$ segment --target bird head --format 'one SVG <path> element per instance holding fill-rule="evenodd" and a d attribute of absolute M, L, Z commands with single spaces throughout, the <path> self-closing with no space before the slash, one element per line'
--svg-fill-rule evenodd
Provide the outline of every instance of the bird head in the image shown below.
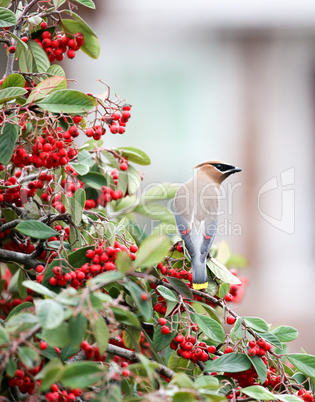
<path fill-rule="evenodd" d="M 196 166 L 195 168 L 201 168 L 201 170 L 207 174 L 210 178 L 219 184 L 223 182 L 227 177 L 234 173 L 240 172 L 242 170 L 241 169 L 222 161 L 207 161 Z"/>

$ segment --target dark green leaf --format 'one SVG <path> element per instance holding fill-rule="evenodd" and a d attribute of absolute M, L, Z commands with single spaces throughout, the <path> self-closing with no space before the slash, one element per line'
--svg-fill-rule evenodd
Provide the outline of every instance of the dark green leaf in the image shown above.
<path fill-rule="evenodd" d="M 20 346 L 18 349 L 18 353 L 22 361 L 27 367 L 32 368 L 36 367 L 39 363 L 40 359 L 38 353 L 34 350 L 26 346 Z"/>
<path fill-rule="evenodd" d="M 173 302 L 178 302 L 177 297 L 177 295 L 171 290 L 162 285 L 157 286 L 157 288 L 160 295 L 164 297 L 165 299 L 170 301 Z"/>
<path fill-rule="evenodd" d="M 28 308 L 34 307 L 34 304 L 30 302 L 24 302 L 17 306 L 12 310 L 10 312 L 7 318 L 5 319 L 7 320 L 14 315 L 19 313 L 21 311 Z"/>
<path fill-rule="evenodd" d="M 306 354 L 302 353 L 304 354 L 287 354 L 286 357 L 295 367 L 307 376 L 311 377 L 315 377 L 315 356 Z"/>
<path fill-rule="evenodd" d="M 276 396 L 267 389 L 261 386 L 256 385 L 258 386 L 253 386 L 247 387 L 242 389 L 241 392 L 248 396 L 253 398 L 257 400 L 267 401 L 276 399 Z"/>
<path fill-rule="evenodd" d="M 28 44 L 28 50 L 22 49 L 20 54 L 19 61 L 20 70 L 23 72 L 27 72 L 40 73 L 46 72 L 50 65 L 46 52 L 33 40 L 29 40 Z"/>
<path fill-rule="evenodd" d="M 268 330 L 268 326 L 266 322 L 262 319 L 258 317 L 243 317 L 243 319 L 246 325 L 247 326 L 258 332 L 267 332 Z"/>
<path fill-rule="evenodd" d="M 135 267 L 148 267 L 156 264 L 163 260 L 167 254 L 171 245 L 170 239 L 166 235 L 162 236 L 154 235 L 155 236 L 150 236 L 145 239 L 142 243 L 139 249 L 137 258 L 135 262 Z"/>
<path fill-rule="evenodd" d="M 54 358 L 46 364 L 44 366 L 42 370 L 37 374 L 36 379 L 42 379 L 42 381 L 40 389 L 43 391 L 49 390 L 52 384 L 57 383 L 60 379 L 62 375 L 63 371 L 63 367 L 62 364 L 58 358 Z"/>
<path fill-rule="evenodd" d="M 87 250 L 91 249 L 91 246 L 86 246 L 88 247 L 83 247 L 69 254 L 68 257 L 69 264 L 75 268 L 79 268 L 86 263 L 92 261 L 86 257 L 86 254 Z"/>
<path fill-rule="evenodd" d="M 252 363 L 259 377 L 261 383 L 264 384 L 267 378 L 267 368 L 265 364 L 262 359 L 258 356 L 254 356 L 252 357 L 248 356 L 248 357 Z"/>
<path fill-rule="evenodd" d="M 245 371 L 251 368 L 251 362 L 245 354 L 239 353 L 230 353 L 221 356 L 217 359 L 206 363 L 206 371 L 215 372 L 224 372 L 233 373 Z"/>
<path fill-rule="evenodd" d="M 154 348 L 156 352 L 159 352 L 166 348 L 170 343 L 174 336 L 175 336 L 178 325 L 173 323 L 173 332 L 171 326 L 171 325 L 168 321 L 166 325 L 171 329 L 171 330 L 169 334 L 165 335 L 161 333 L 161 327 L 159 326 L 156 327 L 154 332 L 153 341 Z"/>
<path fill-rule="evenodd" d="M 218 297 L 222 299 L 222 297 L 223 299 L 228 292 L 229 294 L 230 285 L 229 283 L 223 283 L 219 286 L 218 293 Z"/>
<path fill-rule="evenodd" d="M 0 7 L 0 27 L 9 27 L 17 24 L 15 23 L 17 22 L 15 14 L 11 11 L 3 7 Z"/>
<path fill-rule="evenodd" d="M 298 336 L 298 332 L 295 328 L 290 326 L 282 325 L 272 330 L 272 333 L 282 342 L 287 342 L 295 340 Z"/>
<path fill-rule="evenodd" d="M 66 250 L 71 252 L 71 247 L 69 243 L 64 241 L 63 242 L 57 241 L 51 241 L 47 243 L 48 247 L 54 249 L 58 250 L 61 246 L 61 243 L 63 246 Z"/>
<path fill-rule="evenodd" d="M 23 281 L 24 281 L 26 277 L 24 272 L 23 270 L 19 270 L 19 272 L 17 280 L 17 286 L 19 294 L 22 300 L 23 299 L 27 297 L 27 291 L 25 287 L 23 285 Z"/>
<path fill-rule="evenodd" d="M 62 89 L 50 94 L 41 101 L 37 103 L 41 108 L 50 112 L 55 113 L 64 113 L 79 114 L 84 113 L 91 110 L 94 105 L 92 100 L 87 95 L 82 92 L 70 89 Z"/>
<path fill-rule="evenodd" d="M 146 293 L 145 291 L 132 281 L 128 281 L 124 283 L 124 285 L 129 291 L 141 314 L 144 318 L 146 320 L 150 320 L 152 317 L 152 310 L 150 300 L 149 298 L 145 301 L 142 300 L 141 297 L 142 294 Z"/>
<path fill-rule="evenodd" d="M 140 325 L 139 321 L 135 315 L 130 312 L 126 310 L 124 310 L 118 307 L 112 306 L 110 306 L 110 307 L 113 312 L 115 316 L 115 319 L 119 322 L 121 322 L 127 325 L 129 325 L 139 327 Z"/>
<path fill-rule="evenodd" d="M 122 150 L 122 156 L 128 159 L 128 161 L 136 163 L 142 165 L 149 165 L 151 162 L 149 156 L 144 152 L 139 149 L 132 147 L 121 147 L 123 148 L 119 148 L 119 150 Z"/>
<path fill-rule="evenodd" d="M 257 336 L 263 338 L 268 342 L 280 349 L 283 349 L 283 346 L 279 340 L 277 336 L 270 332 L 265 332 L 263 333 L 257 333 Z"/>
<path fill-rule="evenodd" d="M 74 388 L 85 388 L 97 382 L 101 378 L 102 374 L 102 370 L 101 366 L 96 363 L 92 362 L 75 362 L 70 365 L 66 366 L 60 380 L 63 385 L 67 387 Z"/>
<path fill-rule="evenodd" d="M 1 325 L 0 328 L 0 344 L 4 344 L 9 342 L 9 338 L 5 330 Z"/>
<path fill-rule="evenodd" d="M 222 326 L 215 320 L 209 317 L 197 314 L 194 314 L 194 317 L 199 328 L 208 338 L 216 342 L 224 342 L 225 336 Z"/>
<path fill-rule="evenodd" d="M 62 20 L 65 32 L 74 34 L 74 35 L 78 32 L 84 33 L 84 39 L 85 43 L 80 49 L 90 57 L 96 59 L 99 57 L 100 51 L 100 47 L 98 39 L 96 35 L 86 23 L 84 20 L 74 13 L 71 14 L 76 20 L 76 21 L 68 19 L 64 19 Z"/>
<path fill-rule="evenodd" d="M 102 187 L 107 185 L 107 181 L 103 174 L 96 172 L 90 172 L 82 176 L 79 176 L 79 179 L 85 184 L 97 190 L 100 190 Z"/>
<path fill-rule="evenodd" d="M 21 222 L 16 226 L 16 230 L 27 236 L 38 239 L 47 239 L 58 234 L 56 231 L 45 224 L 41 222 L 33 220 L 27 220 Z"/>
<path fill-rule="evenodd" d="M 6 77 L 3 83 L 2 84 L 2 90 L 11 87 L 20 87 L 24 89 L 25 85 L 25 81 L 24 77 L 20 74 L 16 73 L 13 73 Z"/>
<path fill-rule="evenodd" d="M 93 331 L 93 334 L 96 340 L 99 351 L 101 355 L 105 352 L 108 344 L 109 338 L 109 331 L 107 326 L 103 317 L 99 316 L 98 315 L 98 319 L 94 321 L 94 319 L 91 323 Z"/>
<path fill-rule="evenodd" d="M 173 351 L 169 359 L 167 366 L 169 368 L 177 373 L 182 372 L 187 372 L 188 369 L 192 369 L 193 365 L 191 361 L 183 358 L 177 355 L 176 351 Z M 218 383 L 218 379 L 215 379 L 217 383 Z"/>
<path fill-rule="evenodd" d="M 241 339 L 245 336 L 245 332 L 242 326 L 242 320 L 240 317 L 238 318 L 237 319 L 233 329 L 233 334 L 237 339 Z"/>
<path fill-rule="evenodd" d="M 11 160 L 12 155 L 15 147 L 16 141 L 18 137 L 19 131 L 19 127 L 10 123 L 5 123 L 3 126 L 2 130 L 0 132 L 0 163 L 3 165 L 8 165 Z"/>
<path fill-rule="evenodd" d="M 168 277 L 168 281 L 178 293 L 182 295 L 185 299 L 189 299 L 192 300 L 193 298 L 193 296 L 190 289 L 189 288 L 186 284 L 186 283 L 179 279 L 174 277 Z"/>
<path fill-rule="evenodd" d="M 15 373 L 17 369 L 17 364 L 16 360 L 15 360 L 11 358 L 8 363 L 6 367 L 6 372 L 7 376 L 12 377 L 14 377 Z"/>
<path fill-rule="evenodd" d="M 63 322 L 59 327 L 52 329 L 47 329 L 42 332 L 42 338 L 47 342 L 49 346 L 62 348 L 70 345 L 71 341 L 69 334 L 69 326 L 67 323 Z"/>
<path fill-rule="evenodd" d="M 60 326 L 64 319 L 64 314 L 63 307 L 55 301 L 51 300 L 42 300 L 37 306 L 36 311 L 37 309 L 37 315 L 39 319 L 41 326 L 45 329 L 53 329 Z"/>

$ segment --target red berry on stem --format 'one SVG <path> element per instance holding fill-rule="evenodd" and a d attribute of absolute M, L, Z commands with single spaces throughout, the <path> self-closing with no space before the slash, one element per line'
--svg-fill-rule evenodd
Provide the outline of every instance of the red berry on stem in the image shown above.
<path fill-rule="evenodd" d="M 46 22 L 44 21 L 43 21 L 40 26 L 42 30 L 45 30 L 47 27 L 48 26 Z"/>
<path fill-rule="evenodd" d="M 170 328 L 165 325 L 163 327 L 162 325 L 161 332 L 163 335 L 166 335 L 170 333 Z"/>
<path fill-rule="evenodd" d="M 235 323 L 236 319 L 235 317 L 230 315 L 229 317 L 228 315 L 226 322 L 228 323 L 226 324 L 233 325 Z"/>
<path fill-rule="evenodd" d="M 40 349 L 43 350 L 47 349 L 47 343 L 43 341 L 41 341 L 39 347 L 40 345 Z"/>
<path fill-rule="evenodd" d="M 161 317 L 160 319 L 159 317 L 158 324 L 164 326 L 165 326 L 167 322 L 167 320 L 165 318 Z"/>
<path fill-rule="evenodd" d="M 128 168 L 128 164 L 126 162 L 122 162 L 120 165 L 120 169 L 123 171 L 126 171 Z"/>

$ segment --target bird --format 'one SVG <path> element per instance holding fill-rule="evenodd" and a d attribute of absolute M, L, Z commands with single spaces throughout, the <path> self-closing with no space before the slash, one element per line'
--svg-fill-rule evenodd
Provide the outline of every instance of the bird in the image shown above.
<path fill-rule="evenodd" d="M 241 169 L 225 162 L 219 161 L 207 161 L 196 166 L 197 171 L 191 179 L 179 186 L 174 199 L 174 210 L 177 229 L 183 241 L 191 259 L 192 273 L 193 277 L 192 279 L 193 289 L 198 290 L 208 288 L 207 257 L 214 240 L 217 228 L 217 223 L 219 211 L 219 204 L 220 184 L 230 175 L 241 171 Z"/>

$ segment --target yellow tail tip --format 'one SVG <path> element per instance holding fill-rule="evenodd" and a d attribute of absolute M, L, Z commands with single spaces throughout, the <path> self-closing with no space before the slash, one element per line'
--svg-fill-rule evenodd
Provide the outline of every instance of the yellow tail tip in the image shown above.
<path fill-rule="evenodd" d="M 193 283 L 193 289 L 198 290 L 202 289 L 206 289 L 208 286 L 208 282 L 206 282 L 201 284 Z"/>

